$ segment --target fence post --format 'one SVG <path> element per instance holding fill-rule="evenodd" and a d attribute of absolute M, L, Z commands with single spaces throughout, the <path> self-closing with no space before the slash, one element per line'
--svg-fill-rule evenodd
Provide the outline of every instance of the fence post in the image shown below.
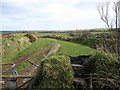
<path fill-rule="evenodd" d="M 94 89 L 93 88 L 92 81 L 92 74 L 90 72 L 90 90 Z"/>

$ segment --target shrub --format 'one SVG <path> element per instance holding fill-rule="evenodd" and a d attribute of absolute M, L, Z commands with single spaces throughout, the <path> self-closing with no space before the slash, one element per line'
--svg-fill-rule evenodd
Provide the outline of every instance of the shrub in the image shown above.
<path fill-rule="evenodd" d="M 32 84 L 31 88 L 37 87 L 36 88 L 36 89 L 43 88 L 73 88 L 73 85 L 74 75 L 73 71 L 71 67 L 70 60 L 69 58 L 62 55 L 52 55 L 48 57 L 41 61 L 41 64 L 39 68 L 36 76 L 33 80 L 31 86 Z"/>
<path fill-rule="evenodd" d="M 88 74 L 92 73 L 96 74 L 95 78 L 96 78 L 94 82 L 94 84 L 98 87 L 96 88 L 100 87 L 99 88 L 103 86 L 109 86 L 109 88 L 112 87 L 118 88 L 117 87 L 118 84 L 119 86 L 118 82 L 119 84 L 120 76 L 120 70 L 119 65 L 120 67 L 120 61 L 114 60 L 116 59 L 111 58 L 108 56 L 101 53 L 97 53 L 87 61 L 85 65 L 85 72 Z"/>

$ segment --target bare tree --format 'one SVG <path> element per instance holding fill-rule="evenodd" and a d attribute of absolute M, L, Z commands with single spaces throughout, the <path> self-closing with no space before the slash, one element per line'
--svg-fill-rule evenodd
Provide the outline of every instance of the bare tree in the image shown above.
<path fill-rule="evenodd" d="M 120 56 L 119 58 L 120 54 L 120 36 L 118 26 L 118 17 L 119 7 L 118 2 L 113 1 L 113 7 L 111 7 L 111 2 L 109 1 L 111 0 L 107 1 L 104 3 L 102 3 L 98 4 L 97 8 L 100 15 L 101 20 L 106 24 L 111 33 L 111 40 L 106 39 L 108 38 L 105 39 L 105 37 L 103 37 L 105 41 L 104 42 L 102 45 L 102 48 L 103 46 L 106 50 L 104 51 L 109 51 L 111 54 L 111 51 L 115 50 L 114 51 L 118 56 L 118 60 L 120 60 Z M 110 9 L 112 9 L 114 13 L 114 15 L 115 15 L 113 19 L 111 19 L 110 14 Z M 114 43 L 114 46 L 111 46 L 109 45 L 112 40 L 112 43 Z M 114 48 L 109 48 L 112 47 Z M 116 28 L 113 28 L 114 27 Z M 114 50 L 111 50 L 112 49 Z"/>
<path fill-rule="evenodd" d="M 100 15 L 100 17 L 106 24 L 109 29 L 110 27 L 109 21 L 110 23 L 109 18 L 109 13 L 108 15 L 109 11 L 109 8 L 110 2 L 105 2 L 107 3 L 103 3 L 99 4 L 97 8 Z"/>
<path fill-rule="evenodd" d="M 119 7 L 118 2 L 116 2 L 113 0 L 113 2 L 112 2 L 109 0 L 109 1 L 104 2 L 106 3 L 99 3 L 97 7 L 98 11 L 100 15 L 100 17 L 105 23 L 109 29 L 113 28 L 113 26 L 114 24 L 117 30 L 118 27 L 118 13 L 120 8 Z M 114 15 L 115 13 L 115 18 L 111 19 L 110 16 L 110 9 L 111 9 L 115 12 Z M 113 7 L 109 6 L 112 4 L 110 3 L 113 3 Z"/>

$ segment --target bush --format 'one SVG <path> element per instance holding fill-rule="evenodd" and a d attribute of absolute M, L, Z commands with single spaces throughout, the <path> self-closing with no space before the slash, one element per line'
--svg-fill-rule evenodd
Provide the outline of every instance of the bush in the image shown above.
<path fill-rule="evenodd" d="M 71 67 L 70 60 L 69 58 L 62 55 L 52 55 L 48 57 L 41 61 L 41 64 L 38 70 L 37 75 L 33 80 L 31 86 L 32 84 L 31 88 L 37 87 L 36 88 L 36 89 L 43 88 L 73 88 L 73 85 L 74 75 L 73 71 Z"/>
<path fill-rule="evenodd" d="M 120 61 L 115 60 L 112 58 L 111 58 L 108 56 L 101 53 L 97 53 L 87 61 L 85 65 L 85 72 L 88 74 L 92 73 L 96 75 L 95 78 L 96 78 L 94 82 L 94 83 L 97 87 L 98 88 L 102 87 L 103 85 L 106 86 L 113 87 L 117 88 L 117 84 L 119 87 L 120 74 L 120 70 L 119 65 L 120 67 Z"/>

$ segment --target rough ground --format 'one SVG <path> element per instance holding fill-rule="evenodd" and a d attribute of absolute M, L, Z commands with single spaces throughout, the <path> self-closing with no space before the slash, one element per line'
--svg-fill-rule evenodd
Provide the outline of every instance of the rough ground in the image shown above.
<path fill-rule="evenodd" d="M 50 48 L 47 47 L 43 52 L 38 51 L 40 50 L 32 52 L 29 54 L 25 55 L 21 57 L 16 60 L 15 60 L 14 64 L 15 63 L 17 67 L 19 66 L 24 62 L 35 56 L 40 59 L 38 60 L 34 63 L 39 64 L 41 59 L 44 58 L 45 55 L 49 52 Z M 33 65 L 31 69 L 31 67 L 29 68 L 24 72 L 22 73 L 25 74 L 25 73 L 28 74 L 29 73 L 30 75 L 32 72 L 30 71 L 35 71 L 33 70 L 35 69 Z M 5 70 L 1 70 L 3 71 L 2 74 L 9 74 L 9 72 L 11 69 L 10 65 L 9 67 L 8 65 Z M 30 73 L 30 72 L 31 72 L 31 73 Z"/>
<path fill-rule="evenodd" d="M 39 59 L 34 63 L 37 65 L 39 65 L 41 60 L 49 53 L 50 49 L 51 48 L 46 48 L 43 52 L 38 54 Z M 23 71 L 23 75 L 29 75 L 27 74 L 31 75 L 32 74 L 36 71 L 36 67 L 35 66 L 31 66 L 33 67 L 29 67 L 24 73 Z"/>

